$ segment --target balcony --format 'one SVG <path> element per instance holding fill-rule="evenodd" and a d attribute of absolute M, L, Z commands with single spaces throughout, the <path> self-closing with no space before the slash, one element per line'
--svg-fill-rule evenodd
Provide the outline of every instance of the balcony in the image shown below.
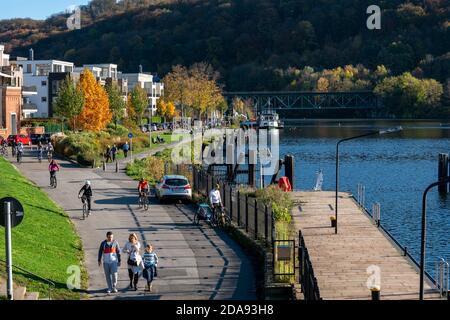
<path fill-rule="evenodd" d="M 22 95 L 25 96 L 37 95 L 37 90 L 36 86 L 23 86 L 22 89 Z"/>
<path fill-rule="evenodd" d="M 37 113 L 38 111 L 37 105 L 30 103 L 25 103 L 24 105 L 23 103 L 22 109 L 23 117 L 26 118 L 30 118 L 32 114 Z"/>

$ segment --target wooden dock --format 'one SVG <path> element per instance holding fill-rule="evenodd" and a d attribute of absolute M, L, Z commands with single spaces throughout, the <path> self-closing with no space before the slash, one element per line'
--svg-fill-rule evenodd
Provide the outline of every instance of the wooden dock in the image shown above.
<path fill-rule="evenodd" d="M 321 296 L 324 300 L 335 299 L 347 299 L 354 300 L 371 299 L 371 292 L 367 285 L 368 277 L 367 268 L 374 265 L 380 268 L 381 300 L 417 300 L 419 296 L 419 270 L 401 251 L 373 222 L 362 210 L 354 200 L 349 193 L 339 193 L 338 235 L 335 234 L 335 229 L 331 227 L 330 216 L 334 216 L 335 192 L 292 192 L 296 205 L 293 210 L 293 216 L 296 229 L 302 232 L 318 284 Z M 426 281 L 424 299 L 441 299 L 438 293 L 430 282 Z"/>

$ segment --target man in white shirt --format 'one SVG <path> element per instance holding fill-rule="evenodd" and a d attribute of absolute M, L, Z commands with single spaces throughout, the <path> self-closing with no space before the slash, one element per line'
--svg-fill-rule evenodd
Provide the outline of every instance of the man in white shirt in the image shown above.
<path fill-rule="evenodd" d="M 219 208 L 222 207 L 222 203 L 220 191 L 220 185 L 216 183 L 216 187 L 210 191 L 209 196 L 210 205 L 215 213 L 215 209 L 219 207 Z"/>

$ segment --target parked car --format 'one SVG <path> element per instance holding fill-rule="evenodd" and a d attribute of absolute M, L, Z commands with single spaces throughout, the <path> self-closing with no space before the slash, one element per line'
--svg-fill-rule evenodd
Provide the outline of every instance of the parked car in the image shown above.
<path fill-rule="evenodd" d="M 165 175 L 161 180 L 155 187 L 156 196 L 159 201 L 170 199 L 188 201 L 192 201 L 192 189 L 187 178 L 181 175 Z"/>
<path fill-rule="evenodd" d="M 33 145 L 37 145 L 41 139 L 41 137 L 44 135 L 40 134 L 31 134 L 30 137 L 31 141 Z"/>
<path fill-rule="evenodd" d="M 26 135 L 21 134 L 19 135 L 9 135 L 7 141 L 8 141 L 8 145 L 12 145 L 12 143 L 14 140 L 17 145 L 20 141 L 24 145 L 31 145 L 31 141 L 30 137 Z"/>

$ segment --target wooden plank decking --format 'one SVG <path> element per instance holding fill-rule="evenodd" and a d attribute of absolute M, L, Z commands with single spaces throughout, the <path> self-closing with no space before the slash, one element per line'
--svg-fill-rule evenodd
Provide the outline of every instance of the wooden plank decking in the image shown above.
<path fill-rule="evenodd" d="M 301 230 L 308 250 L 320 291 L 321 296 L 324 300 L 331 299 L 371 299 L 370 291 L 367 286 L 369 275 L 366 270 L 369 266 L 374 265 L 380 267 L 381 273 L 381 300 L 406 300 L 419 299 L 419 273 L 415 265 L 400 252 L 396 247 L 374 224 L 369 217 L 363 213 L 357 204 L 348 193 L 340 193 L 338 224 L 338 235 L 330 225 L 330 216 L 334 216 L 335 192 L 293 192 L 292 195 L 296 202 L 301 202 L 293 210 L 293 215 L 296 228 Z M 425 299 L 439 299 L 439 295 L 427 281 L 425 287 Z"/>

